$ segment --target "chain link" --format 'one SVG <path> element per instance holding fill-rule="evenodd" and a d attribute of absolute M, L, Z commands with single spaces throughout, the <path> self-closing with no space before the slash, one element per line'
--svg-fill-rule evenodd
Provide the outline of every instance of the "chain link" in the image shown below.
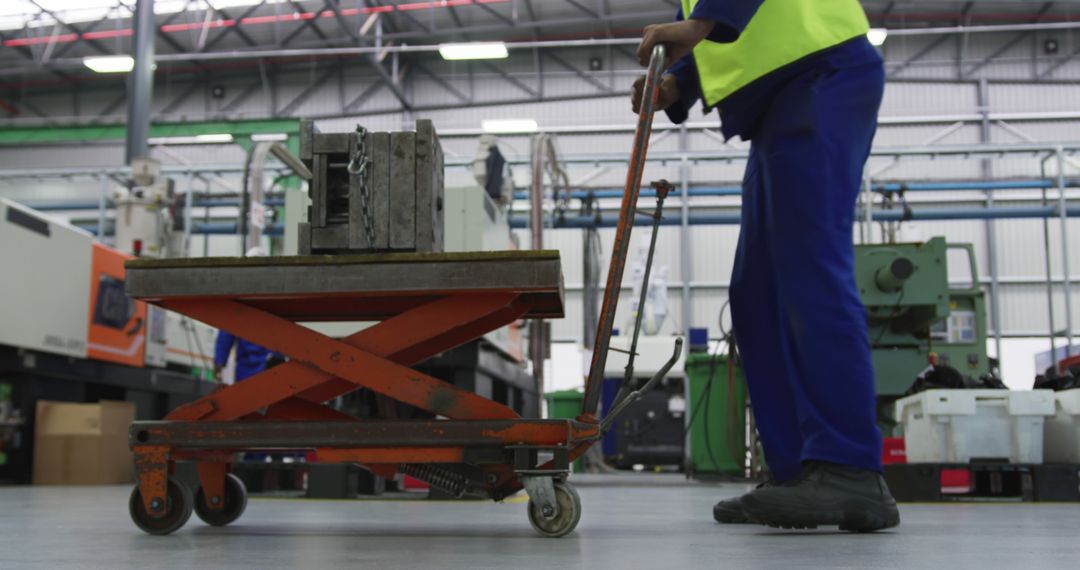
<path fill-rule="evenodd" d="M 361 205 L 361 221 L 367 240 L 369 248 L 375 249 L 375 240 L 373 202 L 371 191 L 367 183 L 367 171 L 370 164 L 370 160 L 366 148 L 366 137 L 368 133 L 364 126 L 356 125 L 357 141 L 356 150 L 347 166 L 349 174 L 358 177 L 359 193 Z"/>

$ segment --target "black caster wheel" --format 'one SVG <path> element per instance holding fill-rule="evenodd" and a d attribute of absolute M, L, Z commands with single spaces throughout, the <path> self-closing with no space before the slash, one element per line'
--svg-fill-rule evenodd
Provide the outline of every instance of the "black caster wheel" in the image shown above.
<path fill-rule="evenodd" d="M 581 501 L 576 489 L 564 482 L 556 482 L 554 486 L 556 502 L 559 508 L 559 513 L 556 517 L 549 519 L 543 516 L 540 506 L 530 499 L 528 507 L 528 515 L 530 523 L 537 532 L 546 537 L 557 538 L 567 535 L 574 530 L 580 521 L 581 513 Z"/>
<path fill-rule="evenodd" d="M 218 510 L 212 510 L 207 507 L 204 500 L 204 494 L 201 484 L 196 493 L 194 503 L 194 511 L 201 520 L 212 526 L 225 526 L 237 520 L 243 513 L 247 504 L 247 493 L 245 485 L 235 474 L 227 473 L 225 480 L 225 489 L 222 508 Z"/>
<path fill-rule="evenodd" d="M 167 535 L 183 527 L 191 516 L 194 502 L 190 490 L 170 476 L 167 482 L 166 497 L 166 510 L 164 515 L 160 517 L 152 517 L 145 508 L 138 485 L 134 488 L 129 501 L 129 513 L 135 525 L 145 532 L 154 535 Z"/>

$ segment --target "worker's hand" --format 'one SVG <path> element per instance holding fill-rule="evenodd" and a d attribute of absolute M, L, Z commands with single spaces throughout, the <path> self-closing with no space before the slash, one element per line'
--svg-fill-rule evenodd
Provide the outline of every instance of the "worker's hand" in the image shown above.
<path fill-rule="evenodd" d="M 223 367 L 219 365 L 215 365 L 213 372 L 214 376 L 214 380 L 221 383 L 222 379 Z"/>
<path fill-rule="evenodd" d="M 658 44 L 665 44 L 667 51 L 663 69 L 668 69 L 675 62 L 690 54 L 695 46 L 707 37 L 712 31 L 715 26 L 715 21 L 690 19 L 678 22 L 646 26 L 643 31 L 643 38 L 637 50 L 637 56 L 642 66 L 648 66 L 654 47 Z"/>
<path fill-rule="evenodd" d="M 679 100 L 681 96 L 675 76 L 671 75 L 664 75 L 661 80 L 658 97 L 655 108 L 656 111 L 663 111 Z M 640 113 L 646 79 L 646 76 L 642 76 L 633 84 L 632 95 L 632 105 L 634 114 Z"/>

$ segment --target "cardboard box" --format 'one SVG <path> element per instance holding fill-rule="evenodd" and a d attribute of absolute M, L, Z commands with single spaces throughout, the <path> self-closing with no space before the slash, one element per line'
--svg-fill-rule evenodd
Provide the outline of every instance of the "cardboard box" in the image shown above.
<path fill-rule="evenodd" d="M 33 475 L 33 483 L 37 485 L 93 485 L 130 483 L 133 479 L 133 458 L 128 446 L 128 429 L 135 416 L 135 404 L 128 402 L 102 401 L 96 404 L 38 401 L 36 412 Z"/>

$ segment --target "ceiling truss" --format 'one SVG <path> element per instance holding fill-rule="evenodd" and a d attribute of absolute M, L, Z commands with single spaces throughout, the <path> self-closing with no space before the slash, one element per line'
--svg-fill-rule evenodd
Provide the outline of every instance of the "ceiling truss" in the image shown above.
<path fill-rule="evenodd" d="M 202 0 L 186 0 L 188 10 L 165 15 L 158 20 L 159 53 L 174 55 L 306 48 L 308 57 L 251 59 L 221 64 L 196 60 L 171 62 L 157 71 L 168 82 L 168 97 L 156 104 L 157 115 L 167 118 L 226 78 L 245 77 L 244 83 L 211 113 L 251 112 L 246 103 L 261 93 L 268 102 L 261 116 L 287 116 L 301 111 L 305 103 L 323 90 L 337 90 L 341 115 L 420 111 L 436 107 L 416 101 L 417 84 L 449 94 L 447 105 L 488 105 L 613 96 L 635 61 L 628 46 L 606 46 L 596 58 L 597 48 L 532 48 L 530 69 L 510 71 L 498 62 L 475 62 L 454 68 L 459 75 L 465 69 L 467 89 L 449 78 L 441 60 L 396 52 L 359 58 L 320 56 L 319 48 L 366 46 L 380 48 L 410 44 L 489 39 L 530 40 L 554 37 L 559 30 L 573 30 L 577 37 L 633 37 L 643 24 L 671 19 L 679 1 L 627 1 L 633 8 L 606 0 L 459 0 L 451 5 L 425 9 L 403 8 L 425 3 L 382 0 L 293 0 L 272 4 L 265 1 L 228 9 L 211 8 Z M 120 17 L 75 24 L 33 2 L 41 11 L 29 18 L 25 30 L 0 30 L 0 119 L 45 120 L 58 115 L 84 121 L 115 119 L 124 102 L 122 77 L 104 79 L 71 66 L 80 56 L 123 52 L 130 20 L 130 5 L 119 0 L 111 11 Z M 1002 44 L 991 53 L 972 58 L 966 56 L 967 35 L 951 34 L 930 38 L 918 48 L 892 58 L 886 45 L 887 70 L 891 80 L 978 81 L 992 65 L 1027 45 L 1036 53 L 1038 32 L 1026 31 L 1003 36 Z M 1032 57 L 1030 81 L 1067 81 L 1058 75 L 1080 56 L 1080 42 L 1067 41 L 1054 57 Z M 981 12 L 988 2 L 968 2 L 955 4 L 955 13 L 924 17 L 936 25 L 966 25 L 990 16 Z M 1043 2 L 1013 16 L 1013 24 L 1071 21 L 1071 11 L 1060 12 L 1061 3 Z M 872 20 L 892 26 L 924 2 L 865 2 Z M 544 86 L 552 75 L 573 76 L 588 89 L 574 97 L 548 95 Z M 72 92 L 67 113 L 36 104 L 35 93 L 55 91 L 62 84 Z M 472 85 L 481 74 L 485 81 L 500 81 L 515 95 L 491 100 L 478 97 Z M 283 75 L 294 76 L 299 65 L 310 72 L 305 87 L 287 97 L 278 97 Z M 952 52 L 955 77 L 923 77 L 919 71 L 929 64 L 940 64 L 943 52 Z M 90 91 L 115 93 L 115 99 L 95 98 L 97 108 L 81 99 Z M 371 109 L 371 100 L 390 93 L 395 105 Z M 346 88 L 346 77 L 364 76 L 362 87 L 351 93 Z M 52 26 L 31 26 L 45 17 L 57 22 Z M 589 59 L 599 59 L 602 70 L 593 68 Z"/>

